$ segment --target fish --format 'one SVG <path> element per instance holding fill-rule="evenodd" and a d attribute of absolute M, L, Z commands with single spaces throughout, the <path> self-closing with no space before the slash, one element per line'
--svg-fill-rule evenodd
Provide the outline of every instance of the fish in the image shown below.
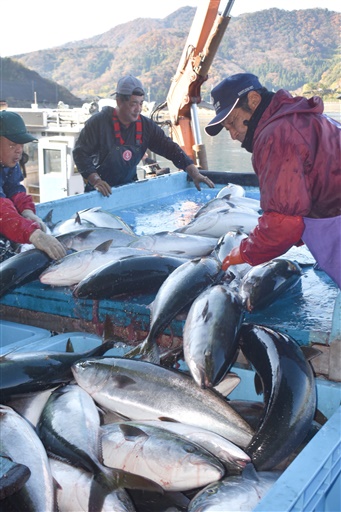
<path fill-rule="evenodd" d="M 29 393 L 42 391 L 50 389 L 64 382 L 68 382 L 72 380 L 72 376 L 71 367 L 74 362 L 83 357 L 90 357 L 103 354 L 115 345 L 115 340 L 109 340 L 104 343 L 84 353 L 72 353 L 44 351 L 9 353 L 0 357 L 0 372 L 1 376 L 0 385 L 0 403 L 3 403 L 15 396 L 22 395 Z"/>
<path fill-rule="evenodd" d="M 109 298 L 119 295 L 131 293 L 151 293 L 157 290 L 167 278 L 170 274 L 187 260 L 176 257 L 154 254 L 152 255 L 139 255 L 123 258 L 117 261 L 107 263 L 87 274 L 75 287 L 73 291 L 73 297 L 80 298 L 95 299 L 97 300 Z"/>
<path fill-rule="evenodd" d="M 234 213 L 239 212 L 244 212 L 255 213 L 259 214 L 259 201 L 258 204 L 258 208 L 255 207 L 254 202 L 249 204 L 247 200 L 249 198 L 240 197 L 232 198 L 236 200 L 229 200 L 228 197 L 216 197 L 210 201 L 199 208 L 195 214 L 193 218 L 196 219 L 196 218 L 211 212 L 213 211 L 217 212 L 225 210 L 228 210 Z"/>
<path fill-rule="evenodd" d="M 54 390 L 57 386 L 50 389 L 38 392 L 33 392 L 22 395 L 15 396 L 11 399 L 6 401 L 6 405 L 10 407 L 26 419 L 32 425 L 36 427 L 40 417 L 42 411 L 49 397 Z"/>
<path fill-rule="evenodd" d="M 109 468 L 103 465 L 101 459 L 100 436 L 100 418 L 98 410 L 93 400 L 88 393 L 76 384 L 72 383 L 59 388 L 52 393 L 43 410 L 37 426 L 37 432 L 49 456 L 63 461 L 80 468 L 93 474 L 94 478 L 93 488 L 90 493 L 89 502 L 89 510 L 100 510 L 98 506 L 104 500 L 105 495 L 119 488 L 137 488 L 145 490 L 158 490 L 159 486 L 145 478 L 137 475 L 129 474 L 125 471 Z M 92 508 L 96 502 L 96 509 Z"/>
<path fill-rule="evenodd" d="M 218 239 L 229 231 L 241 231 L 248 234 L 254 229 L 258 222 L 259 215 L 255 212 L 235 212 L 227 208 L 223 210 L 216 211 L 214 210 L 191 220 L 188 224 L 174 231 L 181 233 L 196 235 L 213 237 Z"/>
<path fill-rule="evenodd" d="M 176 370 L 162 367 L 151 362 L 133 359 L 108 357 L 87 358 L 74 364 L 72 370 L 76 382 L 91 395 L 97 404 L 132 420 L 140 420 L 166 418 L 171 420 L 199 426 L 215 432 L 243 448 L 250 442 L 254 432 L 248 424 L 230 408 L 226 400 L 213 390 L 199 388 L 190 376 Z"/>
<path fill-rule="evenodd" d="M 295 262 L 281 258 L 277 258 L 268 262 L 254 266 L 243 276 L 239 284 L 238 291 L 242 306 L 249 312 L 261 309 L 270 304 L 280 297 L 283 293 L 292 288 L 300 282 L 302 272 L 300 266 Z"/>
<path fill-rule="evenodd" d="M 22 488 L 29 478 L 31 474 L 30 469 L 26 465 L 17 463 L 12 460 L 9 456 L 4 455 L 0 453 L 0 501 L 11 495 L 15 493 Z"/>
<path fill-rule="evenodd" d="M 224 196 L 222 199 L 224 199 L 228 204 L 238 206 L 242 206 L 250 208 L 260 214 L 263 212 L 263 211 L 260 204 L 260 200 L 258 199 L 253 198 L 245 196 L 240 196 L 229 194 Z"/>
<path fill-rule="evenodd" d="M 142 356 L 154 362 L 159 362 L 159 351 L 156 341 L 157 337 L 170 323 L 181 310 L 190 305 L 197 296 L 206 288 L 214 284 L 218 281 L 223 274 L 220 262 L 214 258 L 207 257 L 190 260 L 184 263 L 175 270 L 170 275 L 164 282 L 159 289 L 152 303 L 150 325 L 150 330 L 145 340 L 126 354 L 126 357 Z"/>
<path fill-rule="evenodd" d="M 104 465 L 112 468 L 123 469 L 131 473 L 138 474 L 158 483 L 165 491 L 186 491 L 207 485 L 222 478 L 225 473 L 225 469 L 218 459 L 205 449 L 173 432 L 162 429 L 153 424 L 129 421 L 102 426 L 101 447 Z"/>
<path fill-rule="evenodd" d="M 82 223 L 85 219 L 85 221 L 91 223 L 97 227 L 104 227 L 120 229 L 134 235 L 135 234 L 131 226 L 126 223 L 122 218 L 107 211 L 98 206 L 78 211 L 73 217 L 74 218 L 79 217 Z"/>
<path fill-rule="evenodd" d="M 209 430 L 196 426 L 177 422 L 162 420 L 144 420 L 142 425 L 150 425 L 175 433 L 204 448 L 214 455 L 224 466 L 227 470 L 241 470 L 251 461 L 250 457 L 240 448 L 223 437 Z"/>
<path fill-rule="evenodd" d="M 106 228 L 95 227 L 87 229 L 82 229 L 55 236 L 67 249 L 71 249 L 77 251 L 88 249 L 94 249 L 104 242 L 111 240 L 111 246 L 121 247 L 126 246 L 138 238 L 138 237 L 120 229 L 112 228 Z"/>
<path fill-rule="evenodd" d="M 55 498 L 54 485 L 53 479 L 46 451 L 34 428 L 28 422 L 12 409 L 4 405 L 0 405 L 0 452 L 9 457 L 17 463 L 29 467 L 30 475 L 24 486 L 14 494 L 8 497 L 9 503 L 14 503 L 15 507 L 14 510 L 19 510 L 33 512 L 57 511 L 57 507 Z"/>
<path fill-rule="evenodd" d="M 258 471 L 264 471 L 273 469 L 292 453 L 302 442 L 310 430 L 316 409 L 316 392 L 314 376 L 312 368 L 295 340 L 289 336 L 262 325 L 244 323 L 241 328 L 239 341 L 243 354 L 255 370 L 262 383 L 265 407 L 259 426 L 252 440 L 245 450 L 251 458 L 252 462 Z"/>
<path fill-rule="evenodd" d="M 70 254 L 59 260 L 51 264 L 40 274 L 39 279 L 41 283 L 53 286 L 72 286 L 77 284 L 91 272 L 105 264 L 112 263 L 129 256 L 143 256 L 154 253 L 146 250 L 129 247 L 111 247 L 112 239 L 104 242 L 94 249 L 87 249 Z"/>
<path fill-rule="evenodd" d="M 235 197 L 235 196 L 240 197 L 244 197 L 246 194 L 245 189 L 241 185 L 232 183 L 228 183 L 227 185 L 220 189 L 216 195 L 217 198 L 219 198 L 227 196 L 227 195 Z"/>
<path fill-rule="evenodd" d="M 81 468 L 75 467 L 69 464 L 53 458 L 49 458 L 50 466 L 54 479 L 58 482 L 57 491 L 57 501 L 60 511 L 67 512 L 89 512 L 89 502 L 93 480 L 93 474 Z M 134 505 L 125 489 L 119 488 L 101 497 L 100 500 L 104 504 L 98 509 L 102 512 L 136 512 Z"/>
<path fill-rule="evenodd" d="M 0 263 L 0 297 L 4 296 L 8 292 L 17 287 L 38 279 L 39 275 L 50 265 L 53 260 L 44 252 L 38 249 L 33 248 L 17 254 Z"/>
<path fill-rule="evenodd" d="M 195 258 L 210 255 L 216 244 L 216 238 L 204 237 L 196 235 L 192 235 L 175 232 L 160 232 L 152 235 L 146 235 L 140 236 L 137 240 L 130 243 L 130 247 L 147 249 L 162 254 L 166 254 L 189 258 Z"/>
<path fill-rule="evenodd" d="M 230 369 L 237 356 L 239 345 L 239 331 L 244 318 L 244 313 L 236 294 L 220 283 L 205 290 L 195 299 L 190 308 L 183 328 L 183 348 L 185 361 L 195 382 L 201 387 L 213 387 L 219 384 Z"/>
<path fill-rule="evenodd" d="M 241 231 L 237 230 L 238 231 L 229 231 L 220 237 L 214 249 L 213 254 L 222 262 L 234 247 L 239 247 L 240 243 L 246 238 L 247 238 L 247 234 Z M 248 267 L 251 268 L 251 266 Z"/>
<path fill-rule="evenodd" d="M 241 475 L 228 476 L 216 483 L 208 485 L 197 493 L 191 501 L 188 507 L 188 512 L 252 512 L 258 504 L 271 488 L 281 475 L 282 471 L 268 471 L 256 472 L 252 464 L 248 464 L 243 471 Z"/>
<path fill-rule="evenodd" d="M 62 221 L 56 224 L 53 229 L 52 233 L 54 236 L 61 235 L 65 234 L 79 230 L 96 227 L 95 224 L 84 219 L 82 220 L 78 214 L 73 218 Z"/>

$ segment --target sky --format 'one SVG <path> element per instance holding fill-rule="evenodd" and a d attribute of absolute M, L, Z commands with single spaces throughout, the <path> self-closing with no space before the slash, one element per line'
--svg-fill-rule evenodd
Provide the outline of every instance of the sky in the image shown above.
<path fill-rule="evenodd" d="M 200 3 L 208 0 L 173 0 L 169 2 L 164 0 L 128 0 L 129 8 L 115 0 L 97 0 L 92 3 L 92 7 L 85 7 L 90 3 L 83 0 L 58 0 L 54 3 L 44 0 L 35 0 L 31 2 L 19 2 L 16 8 L 19 12 L 13 13 L 13 0 L 1 0 L 1 13 L 10 13 L 8 20 L 2 19 L 0 34 L 0 57 L 8 57 L 18 54 L 55 47 L 69 42 L 81 40 L 103 33 L 120 24 L 140 18 L 164 18 L 181 7 L 186 6 L 198 7 Z M 314 8 L 326 8 L 332 11 L 341 12 L 341 2 L 337 0 L 235 0 L 230 15 L 233 17 L 243 13 L 253 12 L 276 7 L 280 9 L 295 10 Z M 228 2 L 227 0 L 220 0 L 220 11 L 224 10 Z"/>

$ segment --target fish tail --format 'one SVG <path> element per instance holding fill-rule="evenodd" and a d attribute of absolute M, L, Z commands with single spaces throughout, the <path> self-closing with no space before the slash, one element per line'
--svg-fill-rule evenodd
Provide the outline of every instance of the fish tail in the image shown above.
<path fill-rule="evenodd" d="M 158 346 L 155 341 L 151 341 L 148 337 L 145 340 L 124 355 L 127 358 L 134 358 L 134 357 L 158 364 L 160 363 L 160 355 Z"/>

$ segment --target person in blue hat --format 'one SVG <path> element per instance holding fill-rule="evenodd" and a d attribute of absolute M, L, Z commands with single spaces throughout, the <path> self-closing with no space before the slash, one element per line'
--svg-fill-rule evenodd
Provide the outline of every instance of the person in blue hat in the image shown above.
<path fill-rule="evenodd" d="M 0 112 L 0 232 L 0 262 L 6 259 L 14 254 L 11 242 L 19 244 L 31 243 L 38 249 L 43 250 L 51 259 L 58 259 L 66 255 L 66 251 L 62 244 L 53 236 L 46 233 L 46 227 L 44 223 L 36 214 L 35 206 L 31 196 L 26 193 L 25 187 L 21 184 L 23 176 L 20 164 L 22 158 L 24 144 L 37 140 L 34 136 L 28 133 L 24 121 L 20 115 L 12 111 L 4 110 Z"/>
<path fill-rule="evenodd" d="M 309 99 L 299 96 L 294 97 L 287 91 L 282 89 L 274 93 L 263 87 L 256 76 L 250 73 L 239 73 L 223 79 L 211 92 L 216 115 L 204 129 L 209 136 L 216 136 L 225 128 L 230 134 L 232 139 L 240 142 L 242 147 L 252 154 L 252 164 L 259 181 L 261 207 L 263 211 L 254 230 L 223 261 L 223 269 L 227 270 L 230 265 L 248 263 L 253 266 L 270 260 L 283 254 L 294 245 L 306 244 L 319 266 L 341 287 L 340 257 L 341 253 L 341 125 L 323 113 L 324 107 L 322 99 L 316 96 Z"/>
<path fill-rule="evenodd" d="M 151 119 L 141 115 L 145 94 L 141 81 L 134 76 L 128 75 L 121 78 L 118 82 L 115 94 L 117 104 L 115 108 L 109 106 L 105 107 L 99 112 L 92 115 L 81 131 L 73 151 L 73 157 L 76 165 L 85 182 L 85 192 L 96 190 L 106 197 L 112 193 L 111 187 L 131 183 L 137 179 L 137 165 L 145 155 L 147 149 L 172 161 L 176 168 L 185 170 L 192 179 L 197 189 L 200 190 L 200 184 L 206 184 L 210 189 L 214 187 L 213 181 L 201 174 L 193 162 L 186 154 L 177 143 L 165 135 L 162 129 Z"/>

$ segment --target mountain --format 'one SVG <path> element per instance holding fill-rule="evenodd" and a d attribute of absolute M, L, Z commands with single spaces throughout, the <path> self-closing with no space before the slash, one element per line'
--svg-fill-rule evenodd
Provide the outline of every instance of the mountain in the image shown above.
<path fill-rule="evenodd" d="M 256 74 L 264 85 L 273 90 L 285 88 L 293 92 L 308 94 L 317 93 L 328 99 L 334 99 L 341 93 L 339 35 L 341 14 L 324 9 L 313 9 L 289 11 L 272 8 L 265 10 L 241 15 L 231 19 L 210 70 L 209 78 L 201 87 L 202 97 L 209 102 L 211 88 L 225 77 L 233 73 L 246 71 Z M 91 38 L 40 51 L 17 55 L 12 58 L 44 77 L 60 84 L 85 101 L 100 97 L 107 97 L 114 91 L 118 79 L 124 74 L 133 74 L 142 80 L 150 100 L 161 102 L 165 101 L 171 80 L 175 73 L 195 14 L 195 8 L 183 7 L 163 19 L 141 18 L 119 25 L 104 33 Z"/>
<path fill-rule="evenodd" d="M 15 61 L 10 58 L 0 58 L 0 74 L 1 80 L 0 84 L 1 98 L 6 100 L 10 107 L 20 107 L 29 108 L 35 101 L 35 92 L 40 104 L 40 105 L 55 106 L 60 101 L 74 107 L 81 106 L 83 101 L 74 95 L 63 86 L 50 79 L 42 77 L 35 71 L 29 69 L 19 62 Z"/>

